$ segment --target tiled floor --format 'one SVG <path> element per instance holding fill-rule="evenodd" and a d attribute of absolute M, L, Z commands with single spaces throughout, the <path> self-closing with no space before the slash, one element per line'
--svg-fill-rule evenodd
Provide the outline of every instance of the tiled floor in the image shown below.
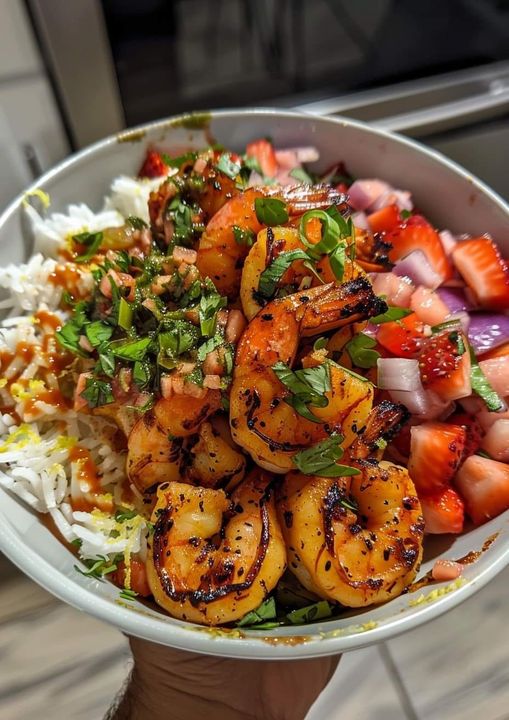
<path fill-rule="evenodd" d="M 509 720 L 509 627 L 507 616 L 508 569 L 486 588 L 459 608 L 428 625 L 390 642 L 388 647 L 366 649 L 345 655 L 329 688 L 310 711 L 308 720 L 494 720 Z M 58 720 L 100 720 L 128 673 L 129 659 L 125 638 L 114 629 L 63 604 L 21 575 L 0 558 L 0 719 L 5 720 L 26 720 L 30 718 Z"/>

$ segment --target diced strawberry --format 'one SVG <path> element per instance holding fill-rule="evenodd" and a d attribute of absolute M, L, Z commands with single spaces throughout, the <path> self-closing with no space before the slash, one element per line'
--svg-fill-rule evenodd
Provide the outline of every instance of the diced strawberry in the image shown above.
<path fill-rule="evenodd" d="M 455 484 L 464 499 L 467 512 L 475 524 L 480 524 L 500 514 L 509 508 L 509 465 L 473 454 L 468 458 L 460 469 L 456 477 Z"/>
<path fill-rule="evenodd" d="M 504 398 L 509 396 L 509 355 L 484 360 L 480 360 L 479 365 L 491 386 L 500 397 Z"/>
<path fill-rule="evenodd" d="M 420 320 L 425 323 L 432 326 L 440 324 L 450 315 L 450 310 L 440 297 L 437 292 L 425 287 L 421 286 L 416 289 L 411 298 L 410 302 L 410 306 Z"/>
<path fill-rule="evenodd" d="M 130 559 L 130 589 L 142 597 L 149 597 L 152 593 L 148 583 L 145 563 L 136 559 Z M 114 584 L 121 588 L 125 588 L 126 567 L 123 561 L 118 564 L 117 570 L 112 573 L 108 576 Z"/>
<path fill-rule="evenodd" d="M 458 534 L 462 532 L 464 521 L 464 504 L 458 493 L 453 488 L 448 488 L 430 495 L 419 497 L 422 509 L 425 525 L 425 532 L 431 534 Z"/>
<path fill-rule="evenodd" d="M 487 308 L 495 310 L 502 310 L 509 309 L 509 267 L 507 262 L 503 259 L 497 246 L 491 239 L 484 237 L 479 237 L 458 243 L 452 254 L 453 260 L 459 272 L 470 288 L 481 306 Z"/>
<path fill-rule="evenodd" d="M 387 232 L 395 229 L 400 224 L 401 220 L 399 209 L 396 204 L 391 204 L 384 207 L 379 210 L 368 215 L 368 223 L 373 233 L 378 233 Z"/>
<path fill-rule="evenodd" d="M 458 412 L 447 418 L 447 422 L 456 425 L 463 427 L 465 430 L 465 446 L 464 446 L 462 462 L 468 457 L 476 452 L 481 445 L 485 432 L 476 417 L 467 413 L 460 413 Z"/>
<path fill-rule="evenodd" d="M 419 493 L 428 494 L 441 489 L 449 484 L 461 462 L 466 438 L 466 430 L 460 426 L 437 422 L 426 422 L 411 428 L 411 444 L 408 471 Z"/>
<path fill-rule="evenodd" d="M 450 401 L 469 396 L 472 392 L 470 376 L 471 367 L 470 356 L 466 349 L 467 342 L 463 334 L 459 331 L 445 331 L 432 335 L 425 343 L 419 355 L 419 367 L 423 386 L 427 389 L 433 390 L 441 399 Z"/>
<path fill-rule="evenodd" d="M 393 262 L 404 257 L 413 251 L 420 250 L 424 253 L 433 268 L 445 281 L 452 277 L 452 266 L 444 251 L 439 235 L 427 220 L 420 215 L 414 215 L 406 220 L 400 227 L 385 235 L 384 240 L 391 243 L 392 249 L 389 253 L 389 259 Z"/>
<path fill-rule="evenodd" d="M 483 449 L 494 459 L 502 462 L 509 463 L 509 419 L 499 419 L 491 426 L 482 442 Z"/>
<path fill-rule="evenodd" d="M 423 323 L 412 313 L 398 321 L 388 322 L 381 325 L 377 335 L 377 342 L 398 357 L 411 358 L 417 354 L 422 346 L 425 339 Z"/>
<path fill-rule="evenodd" d="M 154 178 L 167 175 L 169 167 L 164 162 L 160 153 L 154 150 L 149 150 L 138 174 L 139 177 L 146 178 Z"/>
<path fill-rule="evenodd" d="M 271 178 L 276 176 L 278 169 L 278 165 L 274 149 L 271 142 L 266 139 L 260 139 L 247 144 L 246 151 L 247 156 L 253 158 L 257 161 L 264 176 Z"/>

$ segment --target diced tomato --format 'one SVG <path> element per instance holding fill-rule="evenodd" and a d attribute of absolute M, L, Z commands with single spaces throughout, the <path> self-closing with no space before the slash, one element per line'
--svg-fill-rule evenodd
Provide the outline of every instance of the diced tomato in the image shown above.
<path fill-rule="evenodd" d="M 376 338 L 378 343 L 398 357 L 411 358 L 417 354 L 422 346 L 425 339 L 423 323 L 418 319 L 415 313 L 412 313 L 398 321 L 388 322 L 381 325 Z"/>
<path fill-rule="evenodd" d="M 418 492 L 428 494 L 441 489 L 449 484 L 461 462 L 466 439 L 466 431 L 462 426 L 438 422 L 426 422 L 411 428 L 411 443 L 408 470 Z"/>
<path fill-rule="evenodd" d="M 485 432 L 476 417 L 467 413 L 456 413 L 448 418 L 446 422 L 463 427 L 465 430 L 465 446 L 464 446 L 462 462 L 468 457 L 476 452 L 481 445 Z"/>
<path fill-rule="evenodd" d="M 433 494 L 419 497 L 422 509 L 425 525 L 425 532 L 431 534 L 458 534 L 462 532 L 464 521 L 464 504 L 459 494 L 453 489 L 449 487 L 442 491 L 439 491 Z"/>
<path fill-rule="evenodd" d="M 130 589 L 143 597 L 149 597 L 152 593 L 148 583 L 146 568 L 145 564 L 141 561 L 136 559 L 130 559 Z M 126 567 L 124 561 L 118 564 L 117 570 L 108 576 L 114 584 L 121 588 L 125 588 L 125 579 Z"/>
<path fill-rule="evenodd" d="M 482 307 L 495 310 L 502 310 L 509 309 L 509 267 L 507 262 L 503 259 L 497 246 L 491 239 L 484 237 L 478 237 L 458 243 L 452 254 L 452 258 L 459 272 L 474 294 L 477 300 Z"/>
<path fill-rule="evenodd" d="M 432 326 L 440 324 L 450 315 L 450 310 L 435 291 L 425 287 L 421 286 L 416 289 L 411 298 L 410 302 L 410 306 L 420 320 L 425 323 Z"/>
<path fill-rule="evenodd" d="M 473 454 L 468 458 L 460 469 L 456 477 L 455 484 L 464 499 L 467 512 L 475 524 L 480 524 L 500 514 L 509 508 L 509 465 Z"/>
<path fill-rule="evenodd" d="M 479 362 L 479 366 L 494 390 L 503 398 L 509 396 L 509 355 L 508 355 L 485 360 L 484 359 Z"/>
<path fill-rule="evenodd" d="M 390 204 L 373 213 L 369 214 L 367 219 L 370 227 L 373 233 L 378 233 L 387 232 L 395 229 L 400 224 L 401 220 L 399 209 L 396 204 Z"/>
<path fill-rule="evenodd" d="M 154 150 L 149 150 L 143 163 L 139 171 L 138 176 L 148 178 L 154 178 L 167 175 L 169 167 L 164 162 L 160 153 Z"/>
<path fill-rule="evenodd" d="M 470 375 L 471 367 L 470 355 L 467 350 L 467 340 L 460 331 L 445 331 L 431 336 L 424 345 L 419 355 L 419 367 L 423 386 L 427 389 L 433 390 L 441 399 L 451 401 L 470 396 L 472 392 Z"/>
<path fill-rule="evenodd" d="M 420 215 L 414 215 L 406 220 L 401 226 L 386 234 L 384 240 L 391 243 L 393 249 L 389 251 L 389 259 L 393 262 L 404 257 L 414 250 L 419 250 L 424 253 L 433 268 L 445 281 L 451 278 L 453 273 L 452 266 L 446 255 L 437 232 L 425 218 Z"/>
<path fill-rule="evenodd" d="M 246 148 L 246 153 L 248 157 L 252 157 L 257 161 L 264 176 L 272 178 L 276 176 L 278 169 L 278 165 L 274 149 L 271 142 L 266 139 L 259 139 L 248 144 Z"/>

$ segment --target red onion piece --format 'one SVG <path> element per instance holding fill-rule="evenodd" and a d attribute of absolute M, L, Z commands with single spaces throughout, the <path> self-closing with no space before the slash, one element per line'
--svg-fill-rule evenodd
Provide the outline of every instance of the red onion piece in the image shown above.
<path fill-rule="evenodd" d="M 439 233 L 439 237 L 441 241 L 445 254 L 449 257 L 454 249 L 456 245 L 456 240 L 452 233 L 448 230 L 443 230 Z"/>
<path fill-rule="evenodd" d="M 391 188 L 388 184 L 379 180 L 374 179 L 372 180 L 356 180 L 350 187 L 348 191 L 350 205 L 356 210 L 362 211 L 367 209 L 372 206 L 375 201 L 385 192 Z"/>
<path fill-rule="evenodd" d="M 390 188 L 376 199 L 372 206 L 372 211 L 376 211 L 395 203 L 400 210 L 412 211 L 413 207 L 413 203 L 411 199 L 411 193 L 407 191 L 398 190 Z"/>
<path fill-rule="evenodd" d="M 462 311 L 469 311 L 474 309 L 474 305 L 468 300 L 463 289 L 457 288 L 449 288 L 441 287 L 437 289 L 437 291 L 443 301 L 448 307 L 451 313 L 454 313 Z"/>
<path fill-rule="evenodd" d="M 443 277 L 435 272 L 424 253 L 420 250 L 414 250 L 402 259 L 397 261 L 393 270 L 396 275 L 409 277 L 416 285 L 423 285 L 428 288 L 435 289 L 439 287 L 443 281 Z"/>
<path fill-rule="evenodd" d="M 378 377 L 377 382 L 378 388 L 389 390 L 404 391 L 408 392 L 422 389 L 422 385 L 419 370 L 419 364 L 417 359 L 395 358 L 379 358 L 377 362 Z"/>
<path fill-rule="evenodd" d="M 369 336 L 370 337 L 376 337 L 380 327 L 381 326 L 373 324 L 369 322 L 367 324 L 362 331 L 362 333 Z"/>
<path fill-rule="evenodd" d="M 371 234 L 371 232 L 367 218 L 367 216 L 363 211 L 359 211 L 351 215 L 352 221 L 355 227 L 359 229 L 367 231 Z"/>
<path fill-rule="evenodd" d="M 404 404 L 412 414 L 423 420 L 429 420 L 434 419 L 442 415 L 450 403 L 441 399 L 434 392 L 425 390 L 421 386 L 421 389 L 407 392 L 403 391 L 389 391 L 392 401 Z"/>
<path fill-rule="evenodd" d="M 468 331 L 468 335 L 469 341 L 477 355 L 484 353 L 509 341 L 509 317 L 501 314 L 481 313 L 475 313 L 470 316 L 470 325 Z"/>

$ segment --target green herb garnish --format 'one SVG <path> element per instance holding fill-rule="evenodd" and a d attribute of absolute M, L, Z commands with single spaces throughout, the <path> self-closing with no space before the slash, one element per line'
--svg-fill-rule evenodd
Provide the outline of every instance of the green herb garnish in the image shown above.
<path fill-rule="evenodd" d="M 402 308 L 394 306 L 389 306 L 386 312 L 370 318 L 369 322 L 377 325 L 395 321 L 400 320 L 408 315 L 412 314 L 412 310 L 406 308 Z"/>
<path fill-rule="evenodd" d="M 332 609 L 330 604 L 327 600 L 323 600 L 311 605 L 291 611 L 286 616 L 290 623 L 296 625 L 310 623 L 314 621 L 327 618 L 332 616 Z"/>
<path fill-rule="evenodd" d="M 285 402 L 292 407 L 303 417 L 313 422 L 318 423 L 323 422 L 312 413 L 311 413 L 308 406 L 317 407 L 326 407 L 328 403 L 325 393 L 331 390 L 330 369 L 328 362 L 315 367 L 294 371 L 283 362 L 279 362 L 272 366 L 272 369 L 282 384 L 292 393 L 284 398 Z"/>
<path fill-rule="evenodd" d="M 338 434 L 334 434 L 325 440 L 316 444 L 305 450 L 298 452 L 292 457 L 292 461 L 301 472 L 306 475 L 317 475 L 323 477 L 342 477 L 355 475 L 359 474 L 359 470 L 352 467 L 337 464 L 337 460 L 340 460 L 344 452 L 340 444 L 344 438 Z"/>
<path fill-rule="evenodd" d="M 81 263 L 86 262 L 92 258 L 100 247 L 103 239 L 103 233 L 100 231 L 95 233 L 85 232 L 73 236 L 72 240 L 77 244 L 85 246 L 87 249 L 85 253 L 74 258 L 74 262 Z"/>
<path fill-rule="evenodd" d="M 118 308 L 118 319 L 117 323 L 120 327 L 126 331 L 130 330 L 132 326 L 133 312 L 132 306 L 125 298 L 121 297 L 119 301 Z"/>
<path fill-rule="evenodd" d="M 142 230 L 148 227 L 147 223 L 141 218 L 136 216 L 128 216 L 126 219 L 126 224 L 130 225 L 133 229 L 138 230 Z"/>
<path fill-rule="evenodd" d="M 276 226 L 285 224 L 289 218 L 287 206 L 283 201 L 275 198 L 255 198 L 255 210 L 257 218 L 260 223 L 269 226 Z"/>
<path fill-rule="evenodd" d="M 472 347 L 469 348 L 471 363 L 471 371 L 470 376 L 472 389 L 485 403 L 489 411 L 494 412 L 499 412 L 505 410 L 505 404 L 493 388 L 484 374 L 478 362 Z"/>
<path fill-rule="evenodd" d="M 119 596 L 121 598 L 128 601 L 134 601 L 138 595 L 138 593 L 133 590 L 128 589 L 124 589 L 120 591 Z"/>
<path fill-rule="evenodd" d="M 86 400 L 89 406 L 93 408 L 114 402 L 111 384 L 96 378 L 86 378 L 86 383 L 85 390 L 81 393 L 81 397 Z"/>
<path fill-rule="evenodd" d="M 143 360 L 150 344 L 153 340 L 149 337 L 144 337 L 139 339 L 125 342 L 121 344 L 113 346 L 113 342 L 110 346 L 110 351 L 114 356 L 124 360 L 137 361 Z"/>
<path fill-rule="evenodd" d="M 179 156 L 173 157 L 170 156 L 165 153 L 161 155 L 163 161 L 167 166 L 175 168 L 181 168 L 184 164 L 188 164 L 195 161 L 199 153 L 190 151 Z"/>
<path fill-rule="evenodd" d="M 271 597 L 266 600 L 255 610 L 248 613 L 236 623 L 237 627 L 245 627 L 255 625 L 276 619 L 276 605 L 274 597 Z"/>
<path fill-rule="evenodd" d="M 242 228 L 238 226 L 234 225 L 232 229 L 234 237 L 236 243 L 243 246 L 250 247 L 254 244 L 256 237 L 254 231 L 248 228 Z"/>
<path fill-rule="evenodd" d="M 215 290 L 207 294 L 202 294 L 200 301 L 199 307 L 200 329 L 203 336 L 210 337 L 215 334 L 218 311 L 227 305 L 227 298 L 220 295 Z"/>
<path fill-rule="evenodd" d="M 363 333 L 358 333 L 344 346 L 354 364 L 358 367 L 368 369 L 376 366 L 380 353 L 372 349 L 376 346 L 376 342 L 374 339 Z"/>
<path fill-rule="evenodd" d="M 117 563 L 118 561 L 116 557 L 113 561 L 109 558 L 105 556 L 99 556 L 98 560 L 91 560 L 85 559 L 81 561 L 88 567 L 84 570 L 75 564 L 74 569 L 86 577 L 92 577 L 101 581 L 104 576 L 117 570 L 118 566 Z"/>
<path fill-rule="evenodd" d="M 302 168 L 297 167 L 293 169 L 289 172 L 289 175 L 301 183 L 311 185 L 313 184 L 313 180 L 307 172 Z"/>
<path fill-rule="evenodd" d="M 241 168 L 241 164 L 232 160 L 229 153 L 223 153 L 219 158 L 216 164 L 216 168 L 221 172 L 230 178 L 235 179 L 239 173 Z"/>
<path fill-rule="evenodd" d="M 113 332 L 113 328 L 109 325 L 107 325 L 98 320 L 99 321 L 93 321 L 86 325 L 85 330 L 86 335 L 90 343 L 94 348 L 98 347 L 103 343 L 109 340 Z"/>

